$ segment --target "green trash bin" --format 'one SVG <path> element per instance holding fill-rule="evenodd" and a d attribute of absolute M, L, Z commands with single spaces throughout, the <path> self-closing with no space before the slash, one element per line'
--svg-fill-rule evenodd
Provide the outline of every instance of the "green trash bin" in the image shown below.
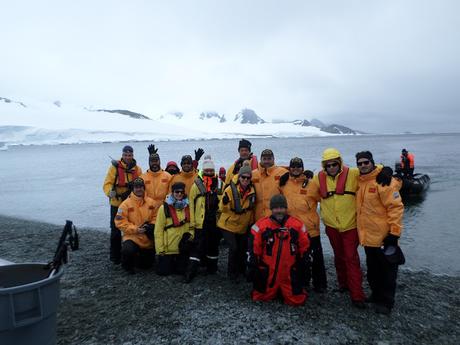
<path fill-rule="evenodd" d="M 59 282 L 63 272 L 62 266 L 53 276 L 49 277 L 49 269 L 45 269 L 45 264 L 34 263 L 30 264 L 14 264 L 0 267 L 0 345 L 51 345 L 56 344 L 56 315 L 59 302 Z"/>

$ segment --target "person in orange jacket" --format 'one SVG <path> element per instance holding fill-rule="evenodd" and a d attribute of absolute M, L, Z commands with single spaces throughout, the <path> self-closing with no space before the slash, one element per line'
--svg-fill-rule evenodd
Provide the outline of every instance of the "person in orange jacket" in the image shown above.
<path fill-rule="evenodd" d="M 390 246 L 397 248 L 401 233 L 404 208 L 399 192 L 400 182 L 394 179 L 387 185 L 378 184 L 376 180 L 381 168 L 376 168 L 371 151 L 364 151 L 356 154 L 356 161 L 360 173 L 358 190 L 356 198 L 357 210 L 357 225 L 360 243 L 365 248 L 367 268 L 367 279 L 372 293 L 367 301 L 375 303 L 376 313 L 389 314 L 394 305 L 398 264 L 388 260 L 384 253 Z"/>
<path fill-rule="evenodd" d="M 122 155 L 121 159 L 117 161 L 113 160 L 109 168 L 103 184 L 103 190 L 106 196 L 109 197 L 110 207 L 110 227 L 111 231 L 110 236 L 110 260 L 115 264 L 120 264 L 121 256 L 121 232 L 115 225 L 114 220 L 120 205 L 131 193 L 131 184 L 133 180 L 142 174 L 142 170 L 137 164 L 134 155 L 132 146 L 127 145 L 122 148 Z"/>
<path fill-rule="evenodd" d="M 165 200 L 169 190 L 169 186 L 172 176 L 167 172 L 161 169 L 161 164 L 160 157 L 154 145 L 150 145 L 148 148 L 149 152 L 149 169 L 145 173 L 141 175 L 145 183 L 145 192 L 147 196 L 154 200 L 155 212 L 153 222 L 154 225 L 155 223 L 158 210 Z"/>
<path fill-rule="evenodd" d="M 403 174 L 407 177 L 413 177 L 414 170 L 415 166 L 415 158 L 413 154 L 409 152 L 404 148 L 401 153 L 401 167 Z"/>
<path fill-rule="evenodd" d="M 150 268 L 153 264 L 155 255 L 153 241 L 153 221 L 155 214 L 155 210 L 154 201 L 145 195 L 145 187 L 144 180 L 138 176 L 133 182 L 133 191 L 127 199 L 123 201 L 118 210 L 115 220 L 115 225 L 123 232 L 121 251 L 121 265 L 127 272 L 133 274 L 136 266 L 142 268 Z"/>
<path fill-rule="evenodd" d="M 312 279 L 314 290 L 319 293 L 327 292 L 327 280 L 323 252 L 320 235 L 319 218 L 317 211 L 317 202 L 307 200 L 307 188 L 309 181 L 313 176 L 312 172 L 308 170 L 304 171 L 303 159 L 296 157 L 291 159 L 289 166 L 289 172 L 285 173 L 280 179 L 280 192 L 286 197 L 288 204 L 288 214 L 297 218 L 305 224 L 307 229 L 310 242 L 310 247 L 308 253 L 307 269 L 305 283 L 307 287 Z"/>
<path fill-rule="evenodd" d="M 260 219 L 252 226 L 251 231 L 253 240 L 250 246 L 250 263 L 256 271 L 253 277 L 253 289 L 251 296 L 254 301 L 269 301 L 274 299 L 280 294 L 286 304 L 294 306 L 303 305 L 307 298 L 307 292 L 303 289 L 301 276 L 304 271 L 304 260 L 309 246 L 309 242 L 305 225 L 300 220 L 287 214 L 288 205 L 285 196 L 278 194 L 272 197 L 270 201 L 271 216 Z"/>
<path fill-rule="evenodd" d="M 191 188 L 194 183 L 197 176 L 198 176 L 198 172 L 194 166 L 195 162 L 190 155 L 184 155 L 181 159 L 181 166 L 182 170 L 177 174 L 173 175 L 170 184 L 170 192 L 172 192 L 171 188 L 174 183 L 181 182 L 185 184 L 185 192 L 188 196 Z"/>
<path fill-rule="evenodd" d="M 228 168 L 225 180 L 225 187 L 229 186 L 231 181 L 233 181 L 235 175 L 238 175 L 239 170 L 243 165 L 243 164 L 247 159 L 250 163 L 251 170 L 257 169 L 258 165 L 257 157 L 251 152 L 252 143 L 245 139 L 240 139 L 238 148 L 239 158 Z"/>
<path fill-rule="evenodd" d="M 261 160 L 257 169 L 252 172 L 252 182 L 254 185 L 256 192 L 256 198 L 255 219 L 256 221 L 271 214 L 269 205 L 272 196 L 279 194 L 279 181 L 281 176 L 288 171 L 284 167 L 276 166 L 273 151 L 269 149 L 264 149 L 261 154 Z"/>

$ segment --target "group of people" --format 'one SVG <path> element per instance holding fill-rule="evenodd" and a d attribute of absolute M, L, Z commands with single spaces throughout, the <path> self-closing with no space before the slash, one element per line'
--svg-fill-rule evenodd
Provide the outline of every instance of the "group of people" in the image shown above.
<path fill-rule="evenodd" d="M 377 313 L 389 314 L 394 304 L 397 272 L 403 258 L 398 242 L 401 232 L 404 207 L 399 194 L 401 182 L 393 176 L 391 168 L 376 165 L 371 152 L 363 151 L 356 154 L 356 168 L 346 166 L 339 151 L 333 148 L 324 149 L 321 160 L 322 170 L 317 174 L 305 169 L 302 158 L 291 158 L 288 168 L 276 165 L 273 151 L 269 149 L 262 150 L 259 162 L 251 150 L 251 142 L 242 138 L 238 146 L 239 157 L 227 170 L 220 168 L 217 174 L 211 155 L 205 156 L 198 171 L 199 162 L 204 153 L 202 149 L 195 150 L 195 160 L 189 154 L 182 157 L 179 170 L 176 164 L 168 163 L 168 167 L 176 167 L 170 173 L 162 169 L 158 149 L 153 145 L 149 145 L 149 168 L 144 174 L 133 157 L 133 148 L 128 145 L 123 148 L 121 160 L 112 161 L 102 188 L 110 200 L 111 210 L 110 259 L 130 273 L 134 273 L 136 268 L 148 268 L 154 266 L 158 275 L 182 274 L 187 284 L 201 271 L 211 274 L 217 273 L 220 243 L 223 237 L 229 248 L 227 274 L 234 283 L 244 277 L 253 283 L 252 300 L 267 301 L 281 296 L 286 305 L 301 305 L 305 303 L 310 283 L 316 293 L 326 293 L 327 281 L 320 235 L 320 218 L 316 209 L 319 204 L 321 217 L 333 251 L 338 283 L 337 292 L 348 292 L 353 306 L 360 309 L 366 308 L 366 303 L 373 303 Z M 366 298 L 362 286 L 362 275 L 358 250 L 359 243 L 363 246 L 366 254 L 367 274 L 371 295 Z"/>

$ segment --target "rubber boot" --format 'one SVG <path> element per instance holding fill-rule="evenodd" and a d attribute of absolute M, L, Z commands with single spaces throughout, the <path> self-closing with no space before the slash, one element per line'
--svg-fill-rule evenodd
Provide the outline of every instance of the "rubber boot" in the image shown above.
<path fill-rule="evenodd" d="M 200 261 L 198 260 L 190 260 L 185 274 L 184 283 L 190 283 L 194 278 L 197 274 L 199 266 L 200 266 Z"/>

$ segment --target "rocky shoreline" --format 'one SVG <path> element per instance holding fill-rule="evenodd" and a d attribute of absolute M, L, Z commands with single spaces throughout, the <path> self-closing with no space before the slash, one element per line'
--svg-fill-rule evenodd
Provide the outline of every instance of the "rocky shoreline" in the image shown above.
<path fill-rule="evenodd" d="M 219 274 L 210 276 L 199 275 L 190 285 L 183 284 L 180 276 L 160 277 L 151 271 L 144 271 L 131 276 L 126 275 L 119 266 L 113 266 L 108 260 L 108 234 L 90 229 L 78 229 L 80 236 L 80 250 L 71 253 L 71 258 L 61 282 L 61 302 L 58 315 L 58 344 L 76 344 L 80 345 L 109 344 L 131 345 L 142 344 L 384 344 L 460 344 L 460 277 L 439 276 L 426 272 L 413 272 L 403 268 L 399 273 L 396 305 L 391 316 L 377 315 L 371 307 L 363 311 L 351 307 L 348 296 L 332 291 L 336 284 L 332 257 L 326 256 L 329 290 L 327 294 L 316 294 L 312 291 L 305 307 L 294 308 L 286 306 L 279 302 L 267 303 L 254 303 L 249 299 L 250 285 L 244 281 L 234 285 L 225 278 L 226 248 L 222 247 Z M 49 261 L 53 255 L 62 227 L 48 224 L 0 216 L 0 257 L 16 263 Z M 328 246 L 327 240 L 323 239 L 323 245 Z"/>

